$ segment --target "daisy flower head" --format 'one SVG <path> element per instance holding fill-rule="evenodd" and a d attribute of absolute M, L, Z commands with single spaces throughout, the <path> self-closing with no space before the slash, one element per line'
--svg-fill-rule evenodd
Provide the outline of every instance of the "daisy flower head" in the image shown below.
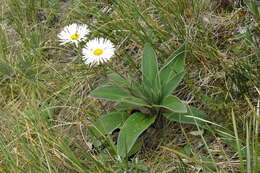
<path fill-rule="evenodd" d="M 79 42 L 83 40 L 84 40 L 85 36 L 89 34 L 90 31 L 89 30 L 87 26 L 88 25 L 83 24 L 79 24 L 73 23 L 63 28 L 63 30 L 57 35 L 60 39 L 61 43 L 59 44 L 63 45 L 67 43 L 75 43 L 76 45 L 77 48 L 79 43 Z"/>
<path fill-rule="evenodd" d="M 109 40 L 102 38 L 96 38 L 86 43 L 85 47 L 82 49 L 83 57 L 85 64 L 92 65 L 99 65 L 99 64 L 107 62 L 114 54 L 115 50 L 115 48 L 112 42 Z"/>

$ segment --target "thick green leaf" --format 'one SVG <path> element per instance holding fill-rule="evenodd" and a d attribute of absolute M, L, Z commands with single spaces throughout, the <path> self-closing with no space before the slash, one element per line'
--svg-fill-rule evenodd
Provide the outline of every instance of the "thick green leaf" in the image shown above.
<path fill-rule="evenodd" d="M 120 102 L 122 103 L 118 103 L 118 104 L 114 106 L 114 109 L 118 111 L 124 111 L 133 110 L 137 108 L 138 106 L 132 104 L 126 103 Z"/>
<path fill-rule="evenodd" d="M 96 98 L 103 99 L 107 99 L 115 101 L 117 101 L 123 98 L 130 96 L 130 94 L 125 90 L 119 87 L 115 86 L 106 86 L 98 88 L 91 92 L 90 96 Z"/>
<path fill-rule="evenodd" d="M 143 145 L 143 141 L 139 141 L 141 142 L 136 142 L 131 149 L 128 154 L 129 157 L 133 155 L 139 151 L 140 151 L 140 150 Z"/>
<path fill-rule="evenodd" d="M 133 79 L 132 77 L 131 82 L 131 90 L 135 92 L 133 93 L 138 96 L 145 97 L 146 97 L 145 92 L 144 94 L 143 82 L 138 80 L 139 79 Z"/>
<path fill-rule="evenodd" d="M 148 116 L 141 113 L 135 113 L 129 117 L 125 122 L 119 134 L 117 142 L 117 149 L 118 155 L 120 155 L 122 157 L 126 157 L 129 153 L 134 144 L 137 139 L 141 134 L 143 132 L 152 124 L 153 124 L 156 118 L 156 116 Z"/>
<path fill-rule="evenodd" d="M 125 112 L 113 112 L 103 116 L 100 118 L 95 122 L 94 121 L 94 126 L 101 132 L 104 134 L 109 134 L 113 132 L 116 129 L 122 126 L 123 124 L 129 116 L 129 114 Z"/>
<path fill-rule="evenodd" d="M 163 89 L 163 96 L 165 97 L 171 94 L 176 88 L 179 84 L 183 78 L 184 76 L 184 72 L 182 72 L 176 75 L 163 86 L 162 85 Z"/>
<path fill-rule="evenodd" d="M 123 102 L 137 105 L 141 106 L 145 106 L 150 107 L 150 105 L 148 104 L 143 100 L 139 98 L 133 96 L 125 89 L 115 86 L 106 86 L 95 89 L 90 95 L 90 96 L 94 98 L 105 99 L 119 102 Z"/>
<path fill-rule="evenodd" d="M 162 107 L 170 110 L 177 113 L 185 113 L 187 112 L 187 108 L 185 104 L 183 103 L 182 102 L 179 98 L 175 96 L 170 95 L 166 97 L 165 97 L 162 101 L 160 105 L 153 105 L 157 107 Z"/>
<path fill-rule="evenodd" d="M 180 48 L 175 51 L 168 59 L 164 66 L 161 68 L 160 72 L 160 76 L 161 84 L 164 85 L 170 80 L 172 79 L 172 77 L 179 73 L 184 71 L 184 67 L 185 51 L 186 44 L 183 44 Z"/>
<path fill-rule="evenodd" d="M 181 123 L 190 124 L 198 124 L 199 126 L 204 128 L 205 122 L 207 117 L 207 115 L 197 110 L 196 108 L 189 106 L 188 108 L 188 112 L 185 114 L 176 113 L 172 112 L 164 113 L 163 115 L 170 120 L 176 121 Z M 204 119 L 205 121 L 203 121 Z"/>
<path fill-rule="evenodd" d="M 147 81 L 152 84 L 155 79 L 156 78 L 157 78 L 158 73 L 158 69 L 157 58 L 154 49 L 150 46 L 152 45 L 146 44 L 144 48 L 144 51 L 142 61 L 142 66 L 143 80 L 146 81 Z"/>
<path fill-rule="evenodd" d="M 112 73 L 108 75 L 108 77 L 109 81 L 110 81 L 114 84 L 116 84 L 123 87 L 127 87 L 125 88 L 129 87 L 129 85 L 128 81 L 123 78 L 123 77 L 118 74 L 114 73 Z"/>
<path fill-rule="evenodd" d="M 160 94 L 160 83 L 158 69 L 157 57 L 155 52 L 151 45 L 147 44 L 146 44 L 144 48 L 144 51 L 142 61 L 142 75 L 144 84 L 144 88 L 145 90 L 150 92 L 150 95 L 153 100 L 157 98 Z"/>
<path fill-rule="evenodd" d="M 123 98 L 119 101 L 122 102 L 133 104 L 140 106 L 151 107 L 148 103 L 141 99 L 136 97 L 131 96 Z"/>

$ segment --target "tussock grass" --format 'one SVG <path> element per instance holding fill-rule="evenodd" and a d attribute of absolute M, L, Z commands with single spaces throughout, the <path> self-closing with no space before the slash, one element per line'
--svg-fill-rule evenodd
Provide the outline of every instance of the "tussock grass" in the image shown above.
<path fill-rule="evenodd" d="M 257 88 L 259 84 L 259 11 L 255 0 L 251 0 L 245 4 L 228 4 L 228 8 L 218 1 L 190 0 L 137 0 L 100 1 L 88 0 L 65 1 L 59 0 L 1 0 L 0 52 L 0 172 L 8 173 L 39 172 L 125 172 L 197 172 L 259 172 L 259 92 Z M 93 120 L 112 109 L 114 105 L 109 102 L 99 102 L 89 98 L 88 94 L 106 78 L 106 74 L 112 71 L 116 71 L 123 75 L 138 75 L 140 71 L 140 57 L 143 46 L 146 42 L 152 43 L 157 52 L 159 57 L 166 57 L 184 41 L 188 42 L 188 54 L 186 59 L 187 69 L 187 74 L 183 83 L 177 90 L 176 94 L 191 105 L 195 105 L 209 115 L 209 120 L 222 126 L 211 126 L 211 130 L 197 136 L 190 135 L 190 131 L 197 131 L 198 127 L 167 122 L 162 132 L 154 132 L 154 128 L 148 130 L 143 149 L 132 159 L 127 162 L 119 161 L 109 146 L 93 148 L 91 136 L 87 132 L 87 125 Z M 59 46 L 56 35 L 62 27 L 73 22 L 84 23 L 89 25 L 94 34 L 89 37 L 104 37 L 112 40 L 117 46 L 117 55 L 106 65 L 94 68 L 90 68 L 83 64 L 80 57 L 80 52 L 71 45 Z M 240 33 L 242 28 L 247 28 L 246 33 Z M 158 62 L 162 63 L 166 60 L 161 58 Z M 156 140 L 148 137 L 156 135 Z"/>

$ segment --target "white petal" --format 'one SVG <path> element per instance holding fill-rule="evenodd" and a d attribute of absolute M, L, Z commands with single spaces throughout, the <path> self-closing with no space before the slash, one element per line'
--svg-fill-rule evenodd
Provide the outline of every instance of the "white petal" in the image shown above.
<path fill-rule="evenodd" d="M 111 58 L 114 54 L 115 49 L 113 43 L 109 40 L 107 40 L 103 38 L 96 38 L 92 40 L 88 41 L 82 51 L 83 55 L 83 60 L 84 60 L 86 64 L 92 64 L 90 65 L 97 64 L 98 64 L 106 62 Z M 96 49 L 103 49 L 103 54 L 98 56 L 93 54 L 93 51 Z"/>
<path fill-rule="evenodd" d="M 72 24 L 67 26 L 63 28 L 63 30 L 57 35 L 58 39 L 59 37 L 62 44 L 71 43 L 77 44 L 75 45 L 78 46 L 79 42 L 82 41 L 89 32 L 87 25 L 81 25 L 74 23 Z M 74 34 L 79 34 L 79 39 L 77 40 L 72 40 L 70 36 Z"/>

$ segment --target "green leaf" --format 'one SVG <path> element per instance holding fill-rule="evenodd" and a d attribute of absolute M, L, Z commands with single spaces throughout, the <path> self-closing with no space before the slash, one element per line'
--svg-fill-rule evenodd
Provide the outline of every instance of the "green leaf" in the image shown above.
<path fill-rule="evenodd" d="M 120 100 L 122 102 L 133 104 L 140 106 L 142 106 L 149 107 L 150 109 L 151 105 L 150 105 L 146 102 L 143 100 L 136 97 L 130 96 L 131 97 L 126 97 Z"/>
<path fill-rule="evenodd" d="M 176 113 L 172 112 L 168 112 L 163 114 L 167 119 L 179 122 L 180 123 L 191 124 L 195 124 L 197 123 L 200 127 L 205 128 L 207 128 L 204 126 L 205 124 L 204 119 L 206 122 L 207 115 L 197 110 L 196 108 L 189 106 L 188 108 L 188 112 L 185 114 Z"/>
<path fill-rule="evenodd" d="M 160 78 L 162 86 L 163 86 L 167 83 L 172 79 L 172 76 L 174 76 L 179 73 L 184 71 L 184 67 L 185 51 L 186 44 L 184 44 L 171 55 L 170 56 L 164 66 L 161 68 L 160 73 Z"/>
<path fill-rule="evenodd" d="M 123 102 L 137 105 L 142 106 L 150 107 L 150 105 L 148 104 L 143 100 L 139 98 L 133 96 L 125 89 L 115 86 L 105 86 L 95 89 L 90 95 L 91 97 L 101 99 L 105 99 L 119 102 Z"/>
<path fill-rule="evenodd" d="M 150 44 L 146 44 L 144 48 L 144 51 L 142 61 L 142 76 L 144 84 L 145 90 L 150 92 L 151 93 L 150 95 L 153 100 L 158 98 L 157 97 L 160 95 L 160 83 L 158 69 L 157 57 L 155 52 L 153 48 L 152 48 Z"/>
<path fill-rule="evenodd" d="M 146 44 L 144 48 L 144 51 L 142 61 L 142 66 L 143 80 L 146 81 L 147 81 L 152 84 L 156 77 L 157 77 L 158 73 L 158 69 L 157 58 L 154 49 L 150 46 L 152 45 Z"/>
<path fill-rule="evenodd" d="M 135 143 L 131 149 L 128 154 L 128 156 L 132 156 L 133 155 L 139 151 L 140 151 L 140 150 L 143 145 L 143 141 L 142 141 Z"/>
<path fill-rule="evenodd" d="M 95 122 L 94 121 L 94 126 L 101 132 L 104 134 L 109 134 L 113 132 L 116 129 L 122 126 L 123 124 L 129 116 L 129 114 L 125 112 L 113 112 L 103 116 L 100 118 Z"/>
<path fill-rule="evenodd" d="M 127 80 L 126 80 L 118 74 L 114 73 L 112 73 L 108 75 L 108 77 L 109 81 L 110 81 L 114 84 L 116 84 L 123 87 L 127 87 L 125 88 L 129 87 L 129 84 Z"/>
<path fill-rule="evenodd" d="M 114 101 L 117 101 L 123 98 L 130 96 L 130 94 L 125 90 L 119 87 L 113 86 L 103 86 L 105 87 L 100 87 L 91 92 L 90 96 L 96 98 L 102 99 L 106 99 Z"/>
<path fill-rule="evenodd" d="M 163 86 L 162 85 L 163 89 L 163 96 L 165 97 L 171 94 L 176 88 L 182 80 L 184 76 L 184 72 L 182 72 L 176 75 Z"/>
<path fill-rule="evenodd" d="M 118 104 L 114 106 L 114 109 L 118 111 L 124 111 L 133 110 L 137 108 L 138 106 L 132 104 L 126 103 L 120 102 L 122 103 L 118 103 Z"/>
<path fill-rule="evenodd" d="M 143 132 L 152 124 L 153 124 L 156 118 L 156 116 L 148 116 L 141 113 L 134 113 L 126 120 L 119 134 L 117 142 L 117 149 L 118 155 L 123 156 L 121 157 L 126 157 L 131 150 L 134 144 L 137 139 L 141 134 Z"/>
<path fill-rule="evenodd" d="M 170 95 L 166 97 L 165 97 L 162 101 L 160 105 L 153 105 L 157 107 L 162 107 L 177 113 L 186 113 L 187 111 L 186 105 L 183 103 L 182 102 L 179 98 L 175 96 Z"/>

